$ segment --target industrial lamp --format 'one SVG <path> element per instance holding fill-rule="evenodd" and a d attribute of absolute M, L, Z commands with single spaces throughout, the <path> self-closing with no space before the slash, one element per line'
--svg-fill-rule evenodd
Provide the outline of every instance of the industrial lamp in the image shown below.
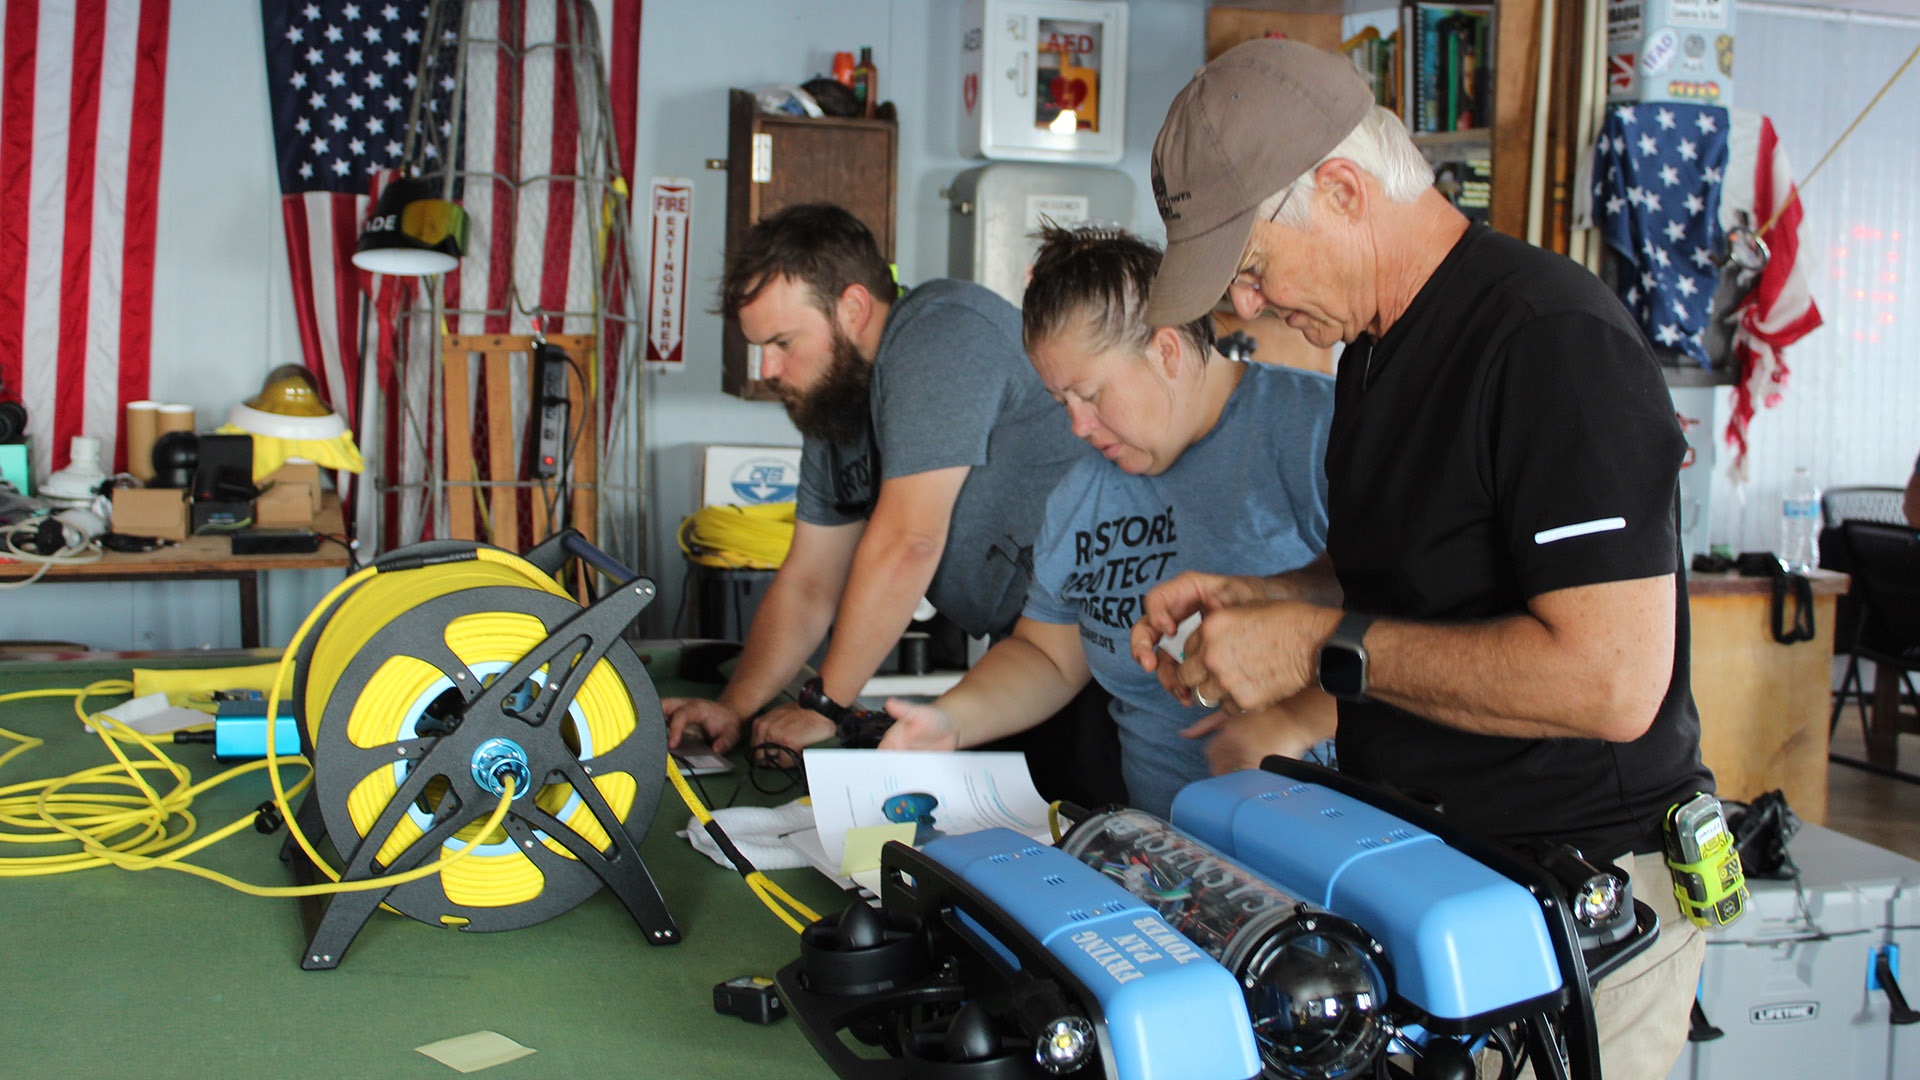
<path fill-rule="evenodd" d="M 423 276 L 445 273 L 455 268 L 466 248 L 469 232 L 469 217 L 457 203 L 437 197 L 425 180 L 402 175 L 384 186 L 357 242 L 351 262 L 360 269 L 388 275 Z"/>

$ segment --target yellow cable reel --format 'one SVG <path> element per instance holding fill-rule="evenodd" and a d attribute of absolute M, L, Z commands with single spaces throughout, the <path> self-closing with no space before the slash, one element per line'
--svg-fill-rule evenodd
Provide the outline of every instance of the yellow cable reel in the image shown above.
<path fill-rule="evenodd" d="M 522 556 L 468 541 L 437 541 L 401 549 L 375 562 L 379 572 L 337 598 L 302 645 L 296 689 L 303 748 L 314 768 L 314 784 L 296 819 L 304 831 L 324 830 L 344 860 L 342 881 L 389 876 L 474 845 L 473 854 L 442 873 L 381 890 L 333 896 L 301 964 L 309 969 L 334 967 L 375 906 L 383 905 L 423 922 L 475 931 L 508 930 L 541 922 L 571 909 L 605 884 L 612 886 L 653 945 L 677 942 L 679 934 L 637 850 L 661 796 L 667 751 L 659 699 L 637 656 L 620 635 L 655 594 L 652 584 L 626 571 L 603 599 L 584 609 L 554 583 L 569 552 L 605 568 L 624 570 L 569 531 Z M 514 780 L 514 805 L 492 833 L 479 835 L 509 776 Z"/>

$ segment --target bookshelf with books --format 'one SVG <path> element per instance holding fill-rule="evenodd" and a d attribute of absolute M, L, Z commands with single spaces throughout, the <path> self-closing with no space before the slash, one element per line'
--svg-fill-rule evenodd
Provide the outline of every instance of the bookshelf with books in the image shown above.
<path fill-rule="evenodd" d="M 1373 89 L 1377 103 L 1397 113 L 1436 172 L 1436 186 L 1474 221 L 1487 220 L 1491 206 L 1494 7 L 1490 4 L 1455 4 L 1414 0 L 1375 14 L 1341 46 Z"/>
<path fill-rule="evenodd" d="M 1527 233 L 1535 93 L 1534 78 L 1540 59 L 1543 10 L 1555 0 L 1489 0 L 1449 3 L 1438 0 L 1224 0 L 1219 6 L 1259 7 L 1271 12 L 1339 14 L 1345 36 L 1340 46 L 1375 92 L 1376 101 L 1398 114 L 1435 171 L 1443 190 L 1471 217 L 1517 237 Z M 1495 184 L 1494 175 L 1512 179 Z"/>
<path fill-rule="evenodd" d="M 1406 56 L 1401 68 L 1400 114 L 1415 136 L 1488 129 L 1490 122 L 1494 59 L 1493 8 L 1492 4 L 1462 5 L 1420 1 L 1403 5 L 1399 11 L 1400 33 Z"/>

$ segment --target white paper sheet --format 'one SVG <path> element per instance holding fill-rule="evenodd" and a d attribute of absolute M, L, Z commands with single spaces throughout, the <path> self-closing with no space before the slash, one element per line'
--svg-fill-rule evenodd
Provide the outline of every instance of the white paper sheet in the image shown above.
<path fill-rule="evenodd" d="M 941 833 L 960 834 L 1000 826 L 1040 839 L 1048 839 L 1047 804 L 1035 789 L 1022 754 L 1009 752 L 952 752 L 811 749 L 803 755 L 821 849 L 829 865 L 837 868 L 843 859 L 846 829 L 890 823 L 882 809 L 884 801 L 899 794 L 921 792 L 937 798 L 933 825 Z"/>
<path fill-rule="evenodd" d="M 101 714 L 115 719 L 142 734 L 152 736 L 168 733 L 191 727 L 213 723 L 214 714 L 170 705 L 166 693 L 157 692 L 128 700 L 108 709 L 98 710 Z M 83 723 L 89 732 L 94 726 L 90 723 Z"/>

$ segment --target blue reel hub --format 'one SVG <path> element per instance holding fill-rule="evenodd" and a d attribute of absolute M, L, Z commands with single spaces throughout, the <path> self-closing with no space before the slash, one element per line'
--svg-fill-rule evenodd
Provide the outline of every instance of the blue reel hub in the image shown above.
<path fill-rule="evenodd" d="M 525 750 L 511 739 L 495 737 L 486 741 L 475 749 L 472 759 L 472 770 L 475 781 L 484 789 L 497 796 L 505 795 L 504 776 L 512 776 L 514 784 L 514 801 L 530 795 L 533 789 L 531 770 Z"/>

